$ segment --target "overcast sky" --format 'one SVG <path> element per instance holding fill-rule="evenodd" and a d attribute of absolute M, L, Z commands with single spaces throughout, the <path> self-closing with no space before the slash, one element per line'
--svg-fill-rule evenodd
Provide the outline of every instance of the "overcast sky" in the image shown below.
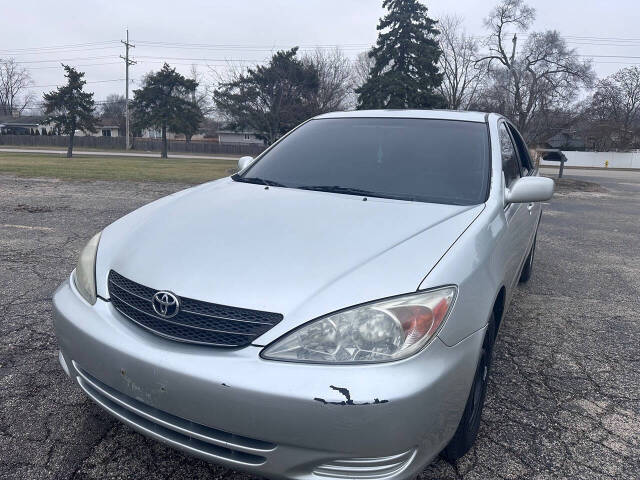
<path fill-rule="evenodd" d="M 29 2 L 3 2 L 0 20 L 0 57 L 14 57 L 31 71 L 38 97 L 62 81 L 60 61 L 64 61 L 86 72 L 87 88 L 95 93 L 95 100 L 101 101 L 110 93 L 124 93 L 124 62 L 117 57 L 125 52 L 118 40 L 124 38 L 126 27 L 130 29 L 130 39 L 137 47 L 131 51 L 138 64 L 131 68 L 134 89 L 142 74 L 160 67 L 164 59 L 184 73 L 195 63 L 203 74 L 210 68 L 224 71 L 227 61 L 255 63 L 269 57 L 272 50 L 298 45 L 304 48 L 340 46 L 352 58 L 375 42 L 377 21 L 383 13 L 380 0 L 196 0 L 166 1 L 162 0 L 108 1 L 86 0 L 37 0 Z M 537 18 L 532 30 L 558 29 L 582 55 L 599 55 L 594 61 L 594 67 L 599 76 L 605 76 L 631 64 L 640 64 L 640 1 L 632 0 L 531 0 L 527 3 L 537 10 Z M 495 2 L 472 0 L 424 0 L 433 19 L 449 13 L 463 16 L 468 31 L 475 36 L 484 34 L 483 20 Z"/>

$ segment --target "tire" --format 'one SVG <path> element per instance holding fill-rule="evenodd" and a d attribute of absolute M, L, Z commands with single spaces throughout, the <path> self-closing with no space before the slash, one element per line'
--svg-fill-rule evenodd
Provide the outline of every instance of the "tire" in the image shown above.
<path fill-rule="evenodd" d="M 486 331 L 478 364 L 464 412 L 453 438 L 440 454 L 444 459 L 452 463 L 467 453 L 473 445 L 476 439 L 480 424 L 481 417 L 487 390 L 487 385 L 490 371 L 493 347 L 496 333 L 494 315 L 492 314 Z"/>
<path fill-rule="evenodd" d="M 521 283 L 527 282 L 530 278 L 532 273 L 533 267 L 533 263 L 534 259 L 537 236 L 534 237 L 534 241 L 520 276 L 519 281 Z"/>

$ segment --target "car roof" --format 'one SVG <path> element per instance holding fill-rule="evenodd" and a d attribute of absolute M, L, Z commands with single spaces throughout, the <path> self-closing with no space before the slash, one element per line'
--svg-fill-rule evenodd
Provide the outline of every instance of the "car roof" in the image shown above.
<path fill-rule="evenodd" d="M 446 110 L 397 109 L 390 109 L 386 110 L 361 110 L 332 112 L 320 115 L 313 118 L 320 119 L 343 118 L 404 118 L 427 119 L 454 120 L 462 121 L 479 122 L 483 123 L 487 122 L 487 113 L 481 112 Z"/>

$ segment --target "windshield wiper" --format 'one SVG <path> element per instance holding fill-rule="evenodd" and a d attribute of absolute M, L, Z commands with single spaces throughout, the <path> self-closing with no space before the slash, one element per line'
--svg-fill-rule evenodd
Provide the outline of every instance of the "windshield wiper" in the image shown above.
<path fill-rule="evenodd" d="M 320 191 L 368 197 L 385 198 L 411 201 L 416 201 L 413 197 L 401 195 L 384 193 L 349 187 L 345 187 L 337 185 L 312 185 L 310 186 L 300 186 L 296 188 L 305 190 Z"/>
<path fill-rule="evenodd" d="M 256 177 L 243 177 L 236 174 L 232 176 L 232 179 L 239 182 L 258 184 L 267 186 L 280 187 L 287 187 L 287 185 L 277 182 Z"/>

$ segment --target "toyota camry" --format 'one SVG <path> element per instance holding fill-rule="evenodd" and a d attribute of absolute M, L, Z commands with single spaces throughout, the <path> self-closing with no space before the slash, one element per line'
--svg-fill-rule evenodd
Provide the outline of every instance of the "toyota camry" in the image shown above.
<path fill-rule="evenodd" d="M 553 194 L 553 181 L 538 176 L 522 137 L 510 122 L 497 114 L 439 111 L 391 110 L 323 114 L 298 126 L 256 158 L 241 157 L 238 174 L 175 193 L 132 212 L 97 233 L 81 251 L 76 269 L 54 294 L 54 318 L 62 368 L 92 400 L 121 421 L 148 436 L 201 458 L 271 478 L 373 478 L 402 479 L 414 477 L 439 453 L 452 462 L 470 450 L 478 432 L 496 336 L 518 282 L 530 279 L 542 205 Z"/>

